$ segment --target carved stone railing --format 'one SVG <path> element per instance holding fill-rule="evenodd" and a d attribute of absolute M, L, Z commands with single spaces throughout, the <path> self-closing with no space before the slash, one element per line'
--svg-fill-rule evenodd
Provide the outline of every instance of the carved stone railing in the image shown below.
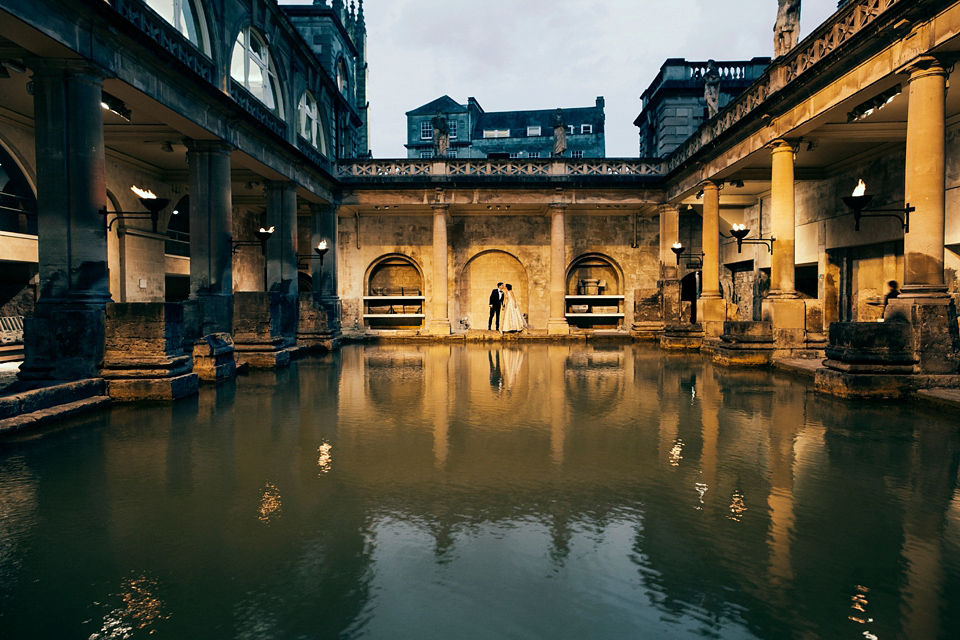
<path fill-rule="evenodd" d="M 255 119 L 279 136 L 286 137 L 287 124 L 263 103 L 250 93 L 241 85 L 231 78 L 230 81 L 230 95 L 244 110 L 253 115 Z"/>
<path fill-rule="evenodd" d="M 447 159 L 434 161 L 421 159 L 371 160 L 341 160 L 338 164 L 338 174 L 339 178 L 394 177 L 400 178 L 417 176 L 430 177 L 542 177 L 615 176 L 658 177 L 663 175 L 663 162 L 658 159 L 629 159 L 542 159 L 504 160 L 482 159 Z"/>
<path fill-rule="evenodd" d="M 756 109 L 765 101 L 789 83 L 810 72 L 821 62 L 835 52 L 845 43 L 868 27 L 888 10 L 911 0 L 854 0 L 835 13 L 831 19 L 824 23 L 787 54 L 776 60 L 759 79 L 742 94 L 732 101 L 712 119 L 704 123 L 699 130 L 678 147 L 667 159 L 666 168 L 669 173 L 682 165 L 701 149 Z"/>
<path fill-rule="evenodd" d="M 215 83 L 216 71 L 214 62 L 171 25 L 137 0 L 110 0 L 110 3 L 118 13 L 131 23 L 140 31 L 188 68 L 208 82 Z"/>

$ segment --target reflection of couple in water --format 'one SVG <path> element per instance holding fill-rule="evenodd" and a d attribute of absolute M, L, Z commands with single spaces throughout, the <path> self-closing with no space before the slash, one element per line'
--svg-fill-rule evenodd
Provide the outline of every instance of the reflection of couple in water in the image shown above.
<path fill-rule="evenodd" d="M 500 329 L 501 307 L 504 315 L 502 326 L 502 333 L 519 332 L 528 327 L 514 295 L 512 285 L 500 282 L 491 293 L 489 301 L 490 315 L 488 321 L 488 331 L 496 319 L 496 329 Z"/>
<path fill-rule="evenodd" d="M 488 358 L 490 366 L 490 378 L 491 388 L 498 393 L 511 390 L 518 378 L 526 354 L 521 349 L 503 349 L 505 350 L 488 351 Z M 503 363 L 501 368 L 501 354 Z"/>

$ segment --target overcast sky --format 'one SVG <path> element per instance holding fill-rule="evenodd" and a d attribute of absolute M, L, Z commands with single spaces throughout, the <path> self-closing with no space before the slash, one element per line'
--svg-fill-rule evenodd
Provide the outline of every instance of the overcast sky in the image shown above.
<path fill-rule="evenodd" d="M 597 96 L 605 96 L 607 157 L 638 156 L 638 135 L 632 123 L 641 110 L 640 96 L 667 58 L 745 60 L 758 56 L 772 56 L 777 0 L 364 0 L 368 38 L 371 149 L 376 158 L 406 157 L 406 112 L 445 94 L 462 104 L 472 95 L 486 111 L 568 108 L 593 106 Z M 837 0 L 804 0 L 801 13 L 801 38 L 806 36 L 836 10 Z M 310 0 L 282 0 L 282 4 L 311 4 Z"/>

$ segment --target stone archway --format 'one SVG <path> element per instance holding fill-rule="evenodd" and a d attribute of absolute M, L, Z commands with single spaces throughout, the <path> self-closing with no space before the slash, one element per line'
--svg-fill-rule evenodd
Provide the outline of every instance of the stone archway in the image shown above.
<path fill-rule="evenodd" d="M 520 260 L 513 255 L 502 250 L 490 250 L 478 254 L 469 260 L 462 270 L 458 290 L 458 314 L 454 320 L 454 326 L 459 327 L 461 318 L 467 318 L 472 329 L 486 329 L 489 316 L 489 295 L 499 282 L 512 284 L 515 297 L 522 312 L 528 315 L 528 280 L 526 271 Z"/>

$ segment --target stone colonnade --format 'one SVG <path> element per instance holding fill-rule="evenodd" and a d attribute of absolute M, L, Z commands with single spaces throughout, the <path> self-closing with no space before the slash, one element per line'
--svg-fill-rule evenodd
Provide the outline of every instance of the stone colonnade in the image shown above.
<path fill-rule="evenodd" d="M 186 140 L 190 202 L 190 298 L 184 303 L 111 303 L 106 222 L 106 171 L 102 99 L 103 71 L 90 63 L 73 60 L 44 59 L 27 61 L 34 71 L 35 137 L 37 163 L 39 295 L 34 316 L 25 322 L 25 360 L 19 377 L 25 380 L 70 380 L 104 376 L 108 387 L 124 387 L 121 397 L 175 398 L 196 391 L 196 377 L 214 380 L 231 376 L 235 370 L 233 336 L 245 327 L 253 352 L 283 352 L 295 347 L 298 333 L 297 184 L 287 181 L 267 183 L 267 219 L 276 230 L 265 246 L 264 291 L 239 295 L 233 291 L 233 218 L 230 145 L 220 141 Z M 335 251 L 319 280 L 327 306 L 336 311 Z M 318 232 L 335 244 L 336 211 L 331 208 L 314 211 Z M 193 374 L 182 366 L 193 350 Z M 129 328 L 143 326 L 142 337 Z M 243 355 L 252 365 L 265 364 Z M 332 338 L 326 325 L 320 333 Z M 276 357 L 267 366 L 283 363 Z M 240 297 L 251 298 L 240 305 Z"/>

